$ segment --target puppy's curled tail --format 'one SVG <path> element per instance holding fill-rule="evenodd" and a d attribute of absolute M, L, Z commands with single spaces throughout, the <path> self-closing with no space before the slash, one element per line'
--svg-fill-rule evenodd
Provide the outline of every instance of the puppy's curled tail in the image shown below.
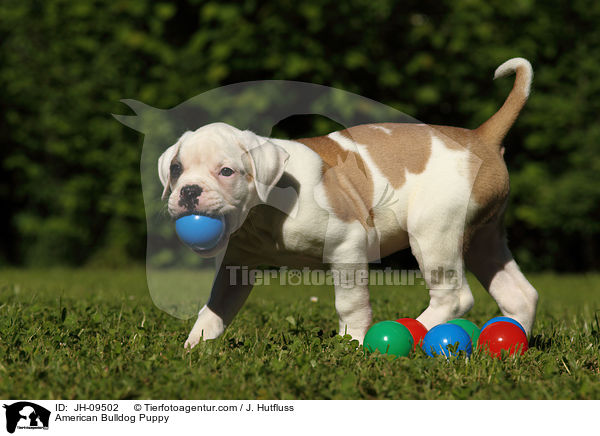
<path fill-rule="evenodd" d="M 501 108 L 489 119 L 476 129 L 476 131 L 483 141 L 493 147 L 500 149 L 502 141 L 515 121 L 528 98 L 533 76 L 533 70 L 529 61 L 523 58 L 514 58 L 505 62 L 497 68 L 494 75 L 494 79 L 500 78 L 516 72 L 516 78 L 512 90 Z"/>

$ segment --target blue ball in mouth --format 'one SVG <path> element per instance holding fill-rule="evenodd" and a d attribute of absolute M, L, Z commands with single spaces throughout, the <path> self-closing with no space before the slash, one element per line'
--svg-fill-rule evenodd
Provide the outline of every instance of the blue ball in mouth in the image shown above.
<path fill-rule="evenodd" d="M 195 250 L 209 250 L 215 247 L 219 242 L 223 235 L 225 228 L 224 222 L 222 218 L 217 218 L 201 215 L 186 215 L 176 220 L 175 224 L 176 232 L 181 241 L 188 245 Z"/>

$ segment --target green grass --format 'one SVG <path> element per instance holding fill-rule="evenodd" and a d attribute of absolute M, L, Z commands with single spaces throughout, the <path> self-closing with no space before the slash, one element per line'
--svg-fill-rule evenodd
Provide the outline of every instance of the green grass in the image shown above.
<path fill-rule="evenodd" d="M 326 287 L 270 286 L 257 287 L 241 312 L 222 338 L 202 344 L 189 353 L 181 347 L 194 320 L 179 320 L 156 308 L 149 295 L 143 270 L 4 270 L 0 275 L 0 397 L 40 399 L 110 399 L 157 398 L 180 399 L 477 399 L 600 399 L 600 275 L 528 275 L 540 293 L 538 317 L 531 340 L 531 349 L 524 356 L 500 361 L 476 353 L 471 359 L 447 360 L 427 358 L 421 353 L 395 360 L 384 357 L 364 356 L 354 343 L 335 335 L 337 320 L 333 304 L 333 290 Z M 421 286 L 396 288 L 374 287 L 371 293 L 375 321 L 405 316 L 416 317 L 427 304 L 428 296 Z M 480 325 L 498 312 L 496 305 L 475 280 L 471 280 L 477 304 L 467 317 Z M 312 295 L 320 298 L 316 304 L 309 300 Z"/>

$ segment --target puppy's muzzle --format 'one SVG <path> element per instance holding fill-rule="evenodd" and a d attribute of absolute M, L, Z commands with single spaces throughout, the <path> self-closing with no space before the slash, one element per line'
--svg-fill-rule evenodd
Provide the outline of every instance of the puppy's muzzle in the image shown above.
<path fill-rule="evenodd" d="M 179 206 L 186 208 L 188 210 L 193 210 L 198 203 L 198 198 L 202 193 L 202 188 L 197 185 L 187 185 L 181 188 L 180 193 Z"/>

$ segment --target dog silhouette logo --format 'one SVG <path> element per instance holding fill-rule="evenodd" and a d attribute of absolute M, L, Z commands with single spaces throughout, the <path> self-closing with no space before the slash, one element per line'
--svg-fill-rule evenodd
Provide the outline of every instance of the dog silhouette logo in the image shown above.
<path fill-rule="evenodd" d="M 9 433 L 14 433 L 17 428 L 22 429 L 48 429 L 50 416 L 51 412 L 45 408 L 34 403 L 23 401 L 3 406 L 6 410 L 6 428 Z"/>

